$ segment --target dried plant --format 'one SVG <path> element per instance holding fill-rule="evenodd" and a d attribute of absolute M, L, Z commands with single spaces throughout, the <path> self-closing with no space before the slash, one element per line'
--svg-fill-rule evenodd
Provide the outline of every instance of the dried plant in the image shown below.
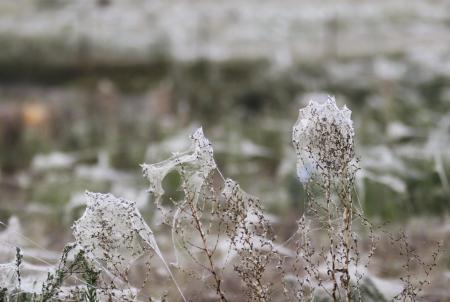
<path fill-rule="evenodd" d="M 364 301 L 362 283 L 369 261 L 374 255 L 377 238 L 372 225 L 364 216 L 355 198 L 354 185 L 358 164 L 355 153 L 353 124 L 350 109 L 337 107 L 334 98 L 329 97 L 325 103 L 310 102 L 308 106 L 300 110 L 299 117 L 293 128 L 292 139 L 297 156 L 297 174 L 306 191 L 307 200 L 304 212 L 298 220 L 295 234 L 282 245 L 276 243 L 274 232 L 258 198 L 244 191 L 236 181 L 224 178 L 215 161 L 212 146 L 200 127 L 192 136 L 191 148 L 159 163 L 142 165 L 143 173 L 150 183 L 149 190 L 164 224 L 170 229 L 175 262 L 169 267 L 156 241 L 155 235 L 143 218 L 134 202 L 108 194 L 86 192 L 87 206 L 85 212 L 73 225 L 74 243 L 67 244 L 57 265 L 49 265 L 49 271 L 41 287 L 27 292 L 22 271 L 24 264 L 22 250 L 17 247 L 15 260 L 0 266 L 0 301 L 53 301 L 57 300 L 118 301 L 154 300 L 142 291 L 153 272 L 150 263 L 155 254 L 174 284 L 182 300 L 188 301 L 182 288 L 177 282 L 172 269 L 203 281 L 206 285 L 201 294 L 212 294 L 219 301 L 234 301 L 238 299 L 231 290 L 230 274 L 236 276 L 249 301 L 272 301 L 283 297 L 291 301 L 312 301 L 324 294 L 333 301 Z M 432 264 L 426 264 L 411 246 L 405 233 L 397 237 L 390 235 L 390 240 L 400 246 L 400 254 L 405 257 L 403 289 L 394 299 L 401 301 L 415 301 L 425 285 L 429 284 L 431 270 L 436 266 L 439 248 L 432 255 Z M 163 181 L 166 176 L 175 171 L 180 177 L 183 197 L 179 200 L 165 196 Z M 131 283 L 130 272 L 133 264 L 143 258 L 147 259 L 144 264 L 145 277 L 139 289 Z M 366 254 L 362 254 L 360 240 L 354 226 L 365 229 L 368 233 L 369 248 Z M 424 272 L 424 279 L 414 278 L 411 271 L 412 266 L 421 266 Z M 162 302 L 169 293 L 162 293 Z M 382 295 L 374 295 L 379 302 Z"/>
<path fill-rule="evenodd" d="M 295 260 L 285 259 L 279 265 L 285 276 L 283 283 L 285 296 L 289 299 L 304 301 L 311 301 L 321 293 L 325 293 L 334 301 L 364 301 L 361 292 L 361 283 L 370 260 L 375 252 L 377 238 L 374 234 L 375 228 L 364 216 L 360 207 L 355 202 L 354 186 L 355 176 L 358 169 L 358 161 L 355 155 L 354 144 L 354 131 L 350 110 L 344 106 L 342 109 L 337 106 L 334 98 L 329 97 L 324 103 L 311 102 L 299 112 L 299 117 L 293 128 L 292 141 L 297 154 L 297 174 L 306 191 L 307 199 L 304 213 L 298 221 L 298 230 L 290 239 L 294 244 L 296 255 Z M 433 254 L 433 264 L 427 265 L 409 248 L 406 238 L 402 237 L 403 246 L 402 253 L 408 259 L 404 268 L 409 271 L 409 261 L 413 259 L 424 267 L 426 272 L 425 280 L 413 282 L 409 273 L 402 280 L 406 284 L 403 291 L 397 297 L 413 297 L 429 279 L 431 269 L 435 266 L 437 253 Z M 369 249 L 363 260 L 359 245 L 359 236 L 353 229 L 355 224 L 368 230 Z M 322 232 L 325 231 L 327 240 L 320 241 Z M 292 264 L 290 271 L 285 270 L 287 262 Z"/>
<path fill-rule="evenodd" d="M 392 248 L 397 249 L 399 254 L 404 261 L 401 267 L 402 271 L 402 275 L 400 277 L 403 287 L 402 291 L 392 298 L 395 301 L 407 301 L 412 302 L 417 300 L 424 287 L 425 286 L 430 284 L 431 272 L 436 268 L 438 257 L 441 251 L 442 246 L 442 242 L 437 242 L 436 245 L 431 254 L 431 258 L 429 262 L 425 262 L 421 256 L 417 253 L 417 249 L 411 244 L 407 234 L 404 230 L 395 236 L 387 232 L 384 233 L 388 236 L 388 241 Z"/>
<path fill-rule="evenodd" d="M 143 172 L 150 182 L 150 190 L 155 196 L 156 205 L 162 213 L 166 224 L 171 227 L 173 244 L 177 255 L 181 252 L 185 254 L 204 272 L 212 279 L 212 286 L 221 302 L 229 300 L 224 289 L 224 271 L 230 261 L 236 256 L 234 269 L 240 277 L 247 289 L 249 301 L 269 301 L 269 286 L 263 281 L 263 274 L 272 254 L 273 246 L 269 237 L 269 226 L 262 213 L 258 199 L 242 191 L 237 183 L 229 179 L 224 179 L 214 160 L 212 147 L 200 128 L 191 136 L 193 143 L 191 149 L 181 153 L 163 162 L 151 165 L 143 164 Z M 162 180 L 171 170 L 176 170 L 182 178 L 183 201 L 172 200 L 174 208 L 163 207 L 160 201 L 163 194 L 162 185 Z M 176 266 L 183 270 L 188 270 L 182 267 L 182 262 L 177 258 Z M 195 275 L 194 271 L 189 271 L 189 275 Z"/>
<path fill-rule="evenodd" d="M 293 142 L 297 155 L 297 173 L 300 181 L 304 184 L 308 198 L 305 215 L 299 222 L 299 229 L 303 227 L 302 246 L 298 246 L 299 252 L 305 254 L 306 271 L 309 275 L 305 282 L 310 283 L 313 279 L 330 294 L 334 301 L 352 301 L 352 289 L 350 265 L 355 263 L 356 234 L 352 231 L 353 215 L 355 211 L 352 192 L 357 166 L 354 149 L 354 132 L 351 117 L 351 111 L 346 108 L 338 109 L 334 99 L 330 97 L 325 103 L 321 104 L 312 101 L 308 106 L 300 110 L 298 119 L 293 128 Z M 310 234 L 303 232 L 309 228 L 306 224 L 308 219 L 314 219 L 317 226 L 326 228 L 329 242 L 326 249 L 320 250 L 317 254 L 312 252 L 309 235 Z M 322 263 L 326 264 L 326 278 L 320 276 L 317 265 Z M 331 281 L 331 289 L 326 288 L 325 281 Z M 311 259 L 317 257 L 322 258 L 318 260 Z"/>
<path fill-rule="evenodd" d="M 155 252 L 162 261 L 184 300 L 183 295 L 155 240 L 153 233 L 140 214 L 134 202 L 119 198 L 117 198 L 111 194 L 104 194 L 87 192 L 86 194 L 88 201 L 86 210 L 82 217 L 74 224 L 73 231 L 77 244 L 85 253 L 87 258 L 98 267 L 111 279 L 110 284 L 115 288 L 129 287 L 128 269 L 135 260 L 145 255 L 150 255 Z"/>
<path fill-rule="evenodd" d="M 225 180 L 225 187 L 222 193 L 224 197 L 224 203 L 219 212 L 222 219 L 227 225 L 226 233 L 231 242 L 231 247 L 238 255 L 237 263 L 235 269 L 248 289 L 248 297 L 250 301 L 270 301 L 270 290 L 271 284 L 264 281 L 263 274 L 278 254 L 279 252 L 273 244 L 273 240 L 272 231 L 269 222 L 264 215 L 260 205 L 259 199 L 243 191 L 237 183 L 230 179 Z"/>

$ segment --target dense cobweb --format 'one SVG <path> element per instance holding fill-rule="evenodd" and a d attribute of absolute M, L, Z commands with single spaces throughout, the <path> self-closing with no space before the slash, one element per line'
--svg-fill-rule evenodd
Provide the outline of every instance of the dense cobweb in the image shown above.
<path fill-rule="evenodd" d="M 328 97 L 324 103 L 320 103 L 312 101 L 305 107 L 299 110 L 299 117 L 293 128 L 292 140 L 297 156 L 297 173 L 301 182 L 306 182 L 315 175 L 339 176 L 347 172 L 352 167 L 355 160 L 354 145 L 354 134 L 353 123 L 351 119 L 351 112 L 345 105 L 341 110 L 337 105 L 333 97 Z"/>
<path fill-rule="evenodd" d="M 82 217 L 73 224 L 73 233 L 78 245 L 92 261 L 95 266 L 100 268 L 116 277 L 119 277 L 123 281 L 128 281 L 128 270 L 135 261 L 142 256 L 154 253 L 159 257 L 168 271 L 178 289 L 178 285 L 173 277 L 172 273 L 163 256 L 158 246 L 152 231 L 140 214 L 135 202 L 116 197 L 111 194 L 106 194 L 86 192 L 87 202 L 87 207 Z"/>
<path fill-rule="evenodd" d="M 159 204 L 159 199 L 164 193 L 162 182 L 165 176 L 173 170 L 177 170 L 180 172 L 182 168 L 184 173 L 180 173 L 184 180 L 190 187 L 196 191 L 200 189 L 205 179 L 213 170 L 217 168 L 213 155 L 213 149 L 208 139 L 204 136 L 202 128 L 198 128 L 191 137 L 192 143 L 190 149 L 184 152 L 176 153 L 170 158 L 164 161 L 154 164 L 143 164 L 142 167 L 144 176 L 150 181 L 149 191 L 155 196 L 157 204 Z M 184 169 L 187 167 L 191 167 L 188 169 Z"/>

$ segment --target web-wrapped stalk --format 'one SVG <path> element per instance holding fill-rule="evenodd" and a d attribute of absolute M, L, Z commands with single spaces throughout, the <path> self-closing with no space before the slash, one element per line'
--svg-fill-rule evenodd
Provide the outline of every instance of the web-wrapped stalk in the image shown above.
<path fill-rule="evenodd" d="M 351 252 L 354 247 L 352 228 L 353 206 L 353 199 L 352 192 L 357 163 L 354 150 L 354 134 L 353 123 L 351 119 L 351 111 L 344 106 L 341 110 L 337 105 L 334 98 L 330 97 L 323 103 L 312 101 L 306 107 L 299 110 L 299 117 L 293 128 L 292 140 L 297 156 L 297 174 L 300 180 L 305 186 L 308 198 L 307 212 L 317 218 L 319 223 L 325 226 L 329 240 L 328 254 L 323 254 L 323 260 L 327 265 L 332 284 L 331 294 L 334 301 L 346 299 L 351 301 L 352 289 L 349 268 L 353 258 Z M 339 287 L 345 291 L 345 298 L 339 295 Z"/>

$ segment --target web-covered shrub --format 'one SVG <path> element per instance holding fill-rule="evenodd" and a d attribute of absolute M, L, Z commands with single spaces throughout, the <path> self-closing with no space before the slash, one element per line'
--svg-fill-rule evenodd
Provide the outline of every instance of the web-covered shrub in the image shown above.
<path fill-rule="evenodd" d="M 178 292 L 177 300 L 190 301 L 201 300 L 242 301 L 244 292 L 247 301 L 383 301 L 383 296 L 364 275 L 367 265 L 375 250 L 375 238 L 372 225 L 364 217 L 355 199 L 354 184 L 358 163 L 355 153 L 354 132 L 350 109 L 339 108 L 330 96 L 324 103 L 313 102 L 299 111 L 299 117 L 293 128 L 292 140 L 297 156 L 297 175 L 305 189 L 307 202 L 298 220 L 293 236 L 283 243 L 277 243 L 274 232 L 258 198 L 244 191 L 236 181 L 224 178 L 215 161 L 213 148 L 200 127 L 191 137 L 191 147 L 159 163 L 142 165 L 143 173 L 150 183 L 149 188 L 164 226 L 158 231 L 170 230 L 170 239 L 164 250 L 175 262 L 168 265 L 155 239 L 155 235 L 140 213 L 135 202 L 109 194 L 85 192 L 86 208 L 84 214 L 73 225 L 74 243 L 67 244 L 58 262 L 47 266 L 39 284 L 23 274 L 25 270 L 37 267 L 23 260 L 22 250 L 4 239 L 8 261 L 0 265 L 0 301 L 55 301 L 59 300 L 92 301 L 155 301 L 154 297 L 146 293 L 144 289 L 151 277 L 157 276 L 172 280 Z M 433 261 L 430 265 L 422 261 L 404 235 L 399 237 L 389 236 L 392 243 L 400 243 L 400 254 L 405 256 L 403 287 L 393 299 L 415 302 L 435 265 L 439 250 L 431 255 Z M 174 172 L 180 176 L 183 198 L 173 199 L 165 194 L 163 184 L 165 177 Z M 358 235 L 354 230 L 355 224 L 368 230 L 369 247 L 363 258 Z M 137 262 L 144 273 L 138 285 L 132 282 L 131 269 Z M 414 278 L 410 272 L 413 265 L 424 267 L 425 279 Z M 179 286 L 176 278 L 184 273 L 188 281 Z M 151 262 L 153 254 L 162 267 L 152 267 Z M 162 282 L 162 291 L 168 291 L 171 286 L 168 282 Z M 18 226 L 12 218 L 9 231 Z M 164 302 L 169 293 L 163 293 L 160 300 Z M 0 237 L 10 237 L 6 231 Z"/>
<path fill-rule="evenodd" d="M 128 270 L 137 259 L 146 256 L 150 258 L 154 254 L 158 255 L 178 288 L 177 284 L 158 246 L 152 231 L 140 214 L 135 202 L 116 197 L 111 194 L 106 194 L 86 192 L 87 207 L 82 217 L 73 224 L 73 233 L 78 247 L 84 252 L 86 256 L 101 272 L 104 280 L 110 280 L 111 289 L 117 290 L 126 289 L 129 294 L 133 296 L 133 291 L 130 290 Z M 147 260 L 147 270 L 151 269 Z"/>
<path fill-rule="evenodd" d="M 268 220 L 264 215 L 258 198 L 247 193 L 240 188 L 239 184 L 230 179 L 227 179 L 222 193 L 224 198 L 224 204 L 220 212 L 223 220 L 227 226 L 226 233 L 231 241 L 231 247 L 235 250 L 238 255 L 237 263 L 235 269 L 249 290 L 247 293 L 250 301 L 270 301 L 271 282 L 264 283 L 263 274 L 275 257 L 279 251 L 277 250 L 272 241 L 273 239 L 272 231 Z"/>
<path fill-rule="evenodd" d="M 334 98 L 330 97 L 323 103 L 312 101 L 306 107 L 299 110 L 299 117 L 293 128 L 292 141 L 297 154 L 297 173 L 306 190 L 307 200 L 303 216 L 298 222 L 298 231 L 295 235 L 296 239 L 296 249 L 298 261 L 294 264 L 294 270 L 298 280 L 296 289 L 292 289 L 302 300 L 312 300 L 319 288 L 330 295 L 334 301 L 351 301 L 358 291 L 362 273 L 358 271 L 360 258 L 357 235 L 352 229 L 355 217 L 360 219 L 363 224 L 368 225 L 361 215 L 361 210 L 355 207 L 353 190 L 357 163 L 354 148 L 354 132 L 351 111 L 344 106 L 341 110 L 337 105 Z M 313 243 L 314 237 L 320 236 L 322 229 L 326 231 L 328 239 L 326 243 L 319 246 Z M 299 276 L 298 270 L 305 272 L 304 276 Z"/>
<path fill-rule="evenodd" d="M 269 262 L 273 256 L 273 245 L 270 239 L 270 229 L 267 221 L 262 213 L 259 200 L 241 190 L 237 183 L 229 179 L 225 179 L 217 168 L 213 155 L 213 150 L 209 141 L 204 136 L 201 127 L 191 136 L 192 145 L 189 150 L 175 154 L 171 159 L 158 163 L 149 165 L 143 164 L 143 172 L 150 182 L 150 191 L 155 197 L 156 204 L 162 213 L 164 220 L 172 228 L 172 238 L 177 258 L 176 265 L 182 270 L 186 271 L 191 275 L 196 275 L 195 270 L 200 270 L 200 276 L 206 275 L 206 279 L 214 290 L 220 300 L 225 301 L 229 299 L 224 288 L 224 272 L 230 262 L 234 263 L 234 270 L 242 280 L 250 301 L 269 301 L 269 287 L 263 279 L 263 275 Z M 173 170 L 177 171 L 181 177 L 184 196 L 183 200 L 177 201 L 173 200 L 174 207 L 163 206 L 160 201 L 163 194 L 162 183 L 164 177 Z M 196 268 L 189 270 L 189 265 L 185 263 L 183 255 L 189 258 Z"/>
<path fill-rule="evenodd" d="M 87 207 L 82 217 L 73 224 L 73 234 L 78 245 L 85 251 L 86 255 L 94 261 L 105 267 L 115 275 L 120 276 L 123 280 L 127 280 L 127 270 L 135 260 L 145 254 L 153 252 L 154 248 L 154 243 L 153 234 L 137 210 L 135 203 L 124 199 L 115 197 L 111 194 L 106 194 L 87 192 Z"/>

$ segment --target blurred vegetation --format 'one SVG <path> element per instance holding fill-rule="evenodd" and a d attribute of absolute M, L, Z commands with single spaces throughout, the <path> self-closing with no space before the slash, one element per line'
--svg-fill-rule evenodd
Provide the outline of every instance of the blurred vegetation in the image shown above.
<path fill-rule="evenodd" d="M 185 17 L 192 21 L 188 29 L 164 19 L 173 17 L 173 8 L 143 3 L 142 15 L 125 2 L 101 1 L 76 5 L 66 0 L 19 0 L 18 4 L 2 3 L 5 28 L 0 28 L 0 172 L 3 215 L 11 205 L 6 199 L 25 199 L 59 206 L 68 200 L 73 192 L 88 188 L 106 190 L 105 184 L 78 179 L 73 173 L 78 165 L 96 165 L 98 153 L 107 151 L 111 168 L 133 173 L 139 183 L 138 165 L 147 160 L 158 161 L 166 156 L 148 158 L 149 147 L 181 134 L 195 124 L 202 125 L 211 141 L 222 146 L 217 152 L 218 161 L 224 169 L 260 196 L 267 196 L 267 206 L 275 212 L 302 209 L 303 197 L 292 166 L 283 162 L 291 155 L 290 130 L 297 117 L 297 110 L 315 93 L 330 93 L 353 111 L 362 172 L 357 195 L 369 215 L 395 220 L 423 214 L 444 215 L 450 210 L 450 191 L 444 179 L 450 175 L 449 140 L 450 99 L 448 63 L 449 54 L 445 42 L 449 19 L 443 12 L 448 4 L 437 1 L 435 6 L 413 1 L 401 9 L 387 1 L 376 4 L 351 4 L 361 15 L 345 10 L 347 1 L 338 1 L 335 8 L 302 3 L 305 12 L 318 15 L 313 18 L 299 10 L 287 15 L 287 27 L 277 26 L 280 14 L 298 6 L 295 2 L 273 7 L 267 2 L 265 18 L 242 14 L 231 4 L 219 2 L 218 22 L 232 28 L 239 25 L 255 34 L 248 43 L 238 43 L 242 36 L 230 37 L 214 29 L 215 23 L 195 23 L 209 12 L 204 6 L 184 7 Z M 37 154 L 48 153 L 55 150 L 65 152 L 76 158 L 76 163 L 49 181 L 50 177 L 34 172 L 32 165 Z M 98 21 L 92 11 L 103 17 L 123 21 L 117 27 L 117 37 L 100 21 L 98 29 L 88 27 Z M 423 50 L 422 32 L 413 30 L 422 23 L 433 28 L 434 37 L 429 37 L 430 49 Z M 201 56 L 209 46 L 223 47 L 224 58 L 216 60 Z M 254 154 L 241 154 L 246 140 L 264 151 Z M 178 198 L 176 176 L 167 179 L 168 192 Z M 242 51 L 262 49 L 260 55 L 239 57 L 239 51 L 233 52 L 233 45 Z M 191 44 L 185 45 L 176 39 L 176 29 L 182 30 Z M 275 43 L 255 44 L 261 31 Z M 197 53 L 192 59 L 179 58 L 181 51 Z M 49 26 L 46 20 L 53 17 L 58 26 Z M 129 20 L 137 21 L 129 27 L 125 26 Z M 34 32 L 40 26 L 48 31 Z M 6 24 L 16 24 L 8 30 Z"/>
<path fill-rule="evenodd" d="M 444 94 L 449 79 L 438 75 L 418 84 L 407 71 L 404 78 L 393 81 L 379 79 L 373 72 L 375 58 L 364 58 L 353 61 L 332 59 L 316 64 L 298 64 L 279 73 L 266 61 L 229 61 L 220 63 L 203 60 L 190 63 L 173 62 L 164 60 L 145 66 L 95 66 L 71 68 L 40 66 L 31 69 L 29 64 L 8 69 L 1 68 L 4 78 L 15 83 L 3 90 L 1 109 L 3 116 L 0 155 L 2 173 L 9 173 L 28 168 L 34 155 L 54 150 L 83 152 L 92 158 L 97 152 L 106 148 L 111 157 L 112 167 L 136 171 L 138 165 L 144 161 L 147 145 L 160 140 L 195 121 L 213 133 L 215 129 L 225 129 L 231 133 L 237 132 L 270 151 L 271 157 L 253 159 L 269 177 L 274 177 L 284 155 L 283 151 L 289 138 L 290 125 L 294 122 L 303 96 L 315 91 L 326 91 L 336 95 L 340 103 L 346 103 L 353 111 L 358 141 L 364 150 L 380 144 L 392 149 L 412 143 L 423 145 L 441 113 L 450 112 L 450 103 Z M 401 159 L 412 170 L 421 171 L 420 175 L 397 174 L 406 184 L 406 194 L 400 194 L 389 187 L 365 178 L 364 204 L 368 213 L 393 220 L 423 213 L 441 214 L 449 210 L 449 196 L 435 170 L 432 158 Z M 58 203 L 68 199 L 69 191 L 64 190 L 73 180 L 64 183 L 41 184 L 32 190 L 31 197 L 36 200 Z M 329 68 L 337 64 L 358 64 L 365 77 L 353 75 L 354 80 L 336 78 Z M 393 140 L 386 132 L 393 121 L 418 129 L 408 137 Z M 238 158 L 224 154 L 218 158 L 226 167 L 229 162 L 247 162 L 248 158 Z M 289 181 L 284 186 L 295 188 L 290 192 L 292 203 L 298 203 L 298 188 Z M 397 56 L 383 59 L 404 62 L 405 57 Z M 450 163 L 444 161 L 448 176 Z M 276 127 L 269 127 L 268 123 L 274 120 Z M 21 93 L 14 92 L 24 89 Z"/>

